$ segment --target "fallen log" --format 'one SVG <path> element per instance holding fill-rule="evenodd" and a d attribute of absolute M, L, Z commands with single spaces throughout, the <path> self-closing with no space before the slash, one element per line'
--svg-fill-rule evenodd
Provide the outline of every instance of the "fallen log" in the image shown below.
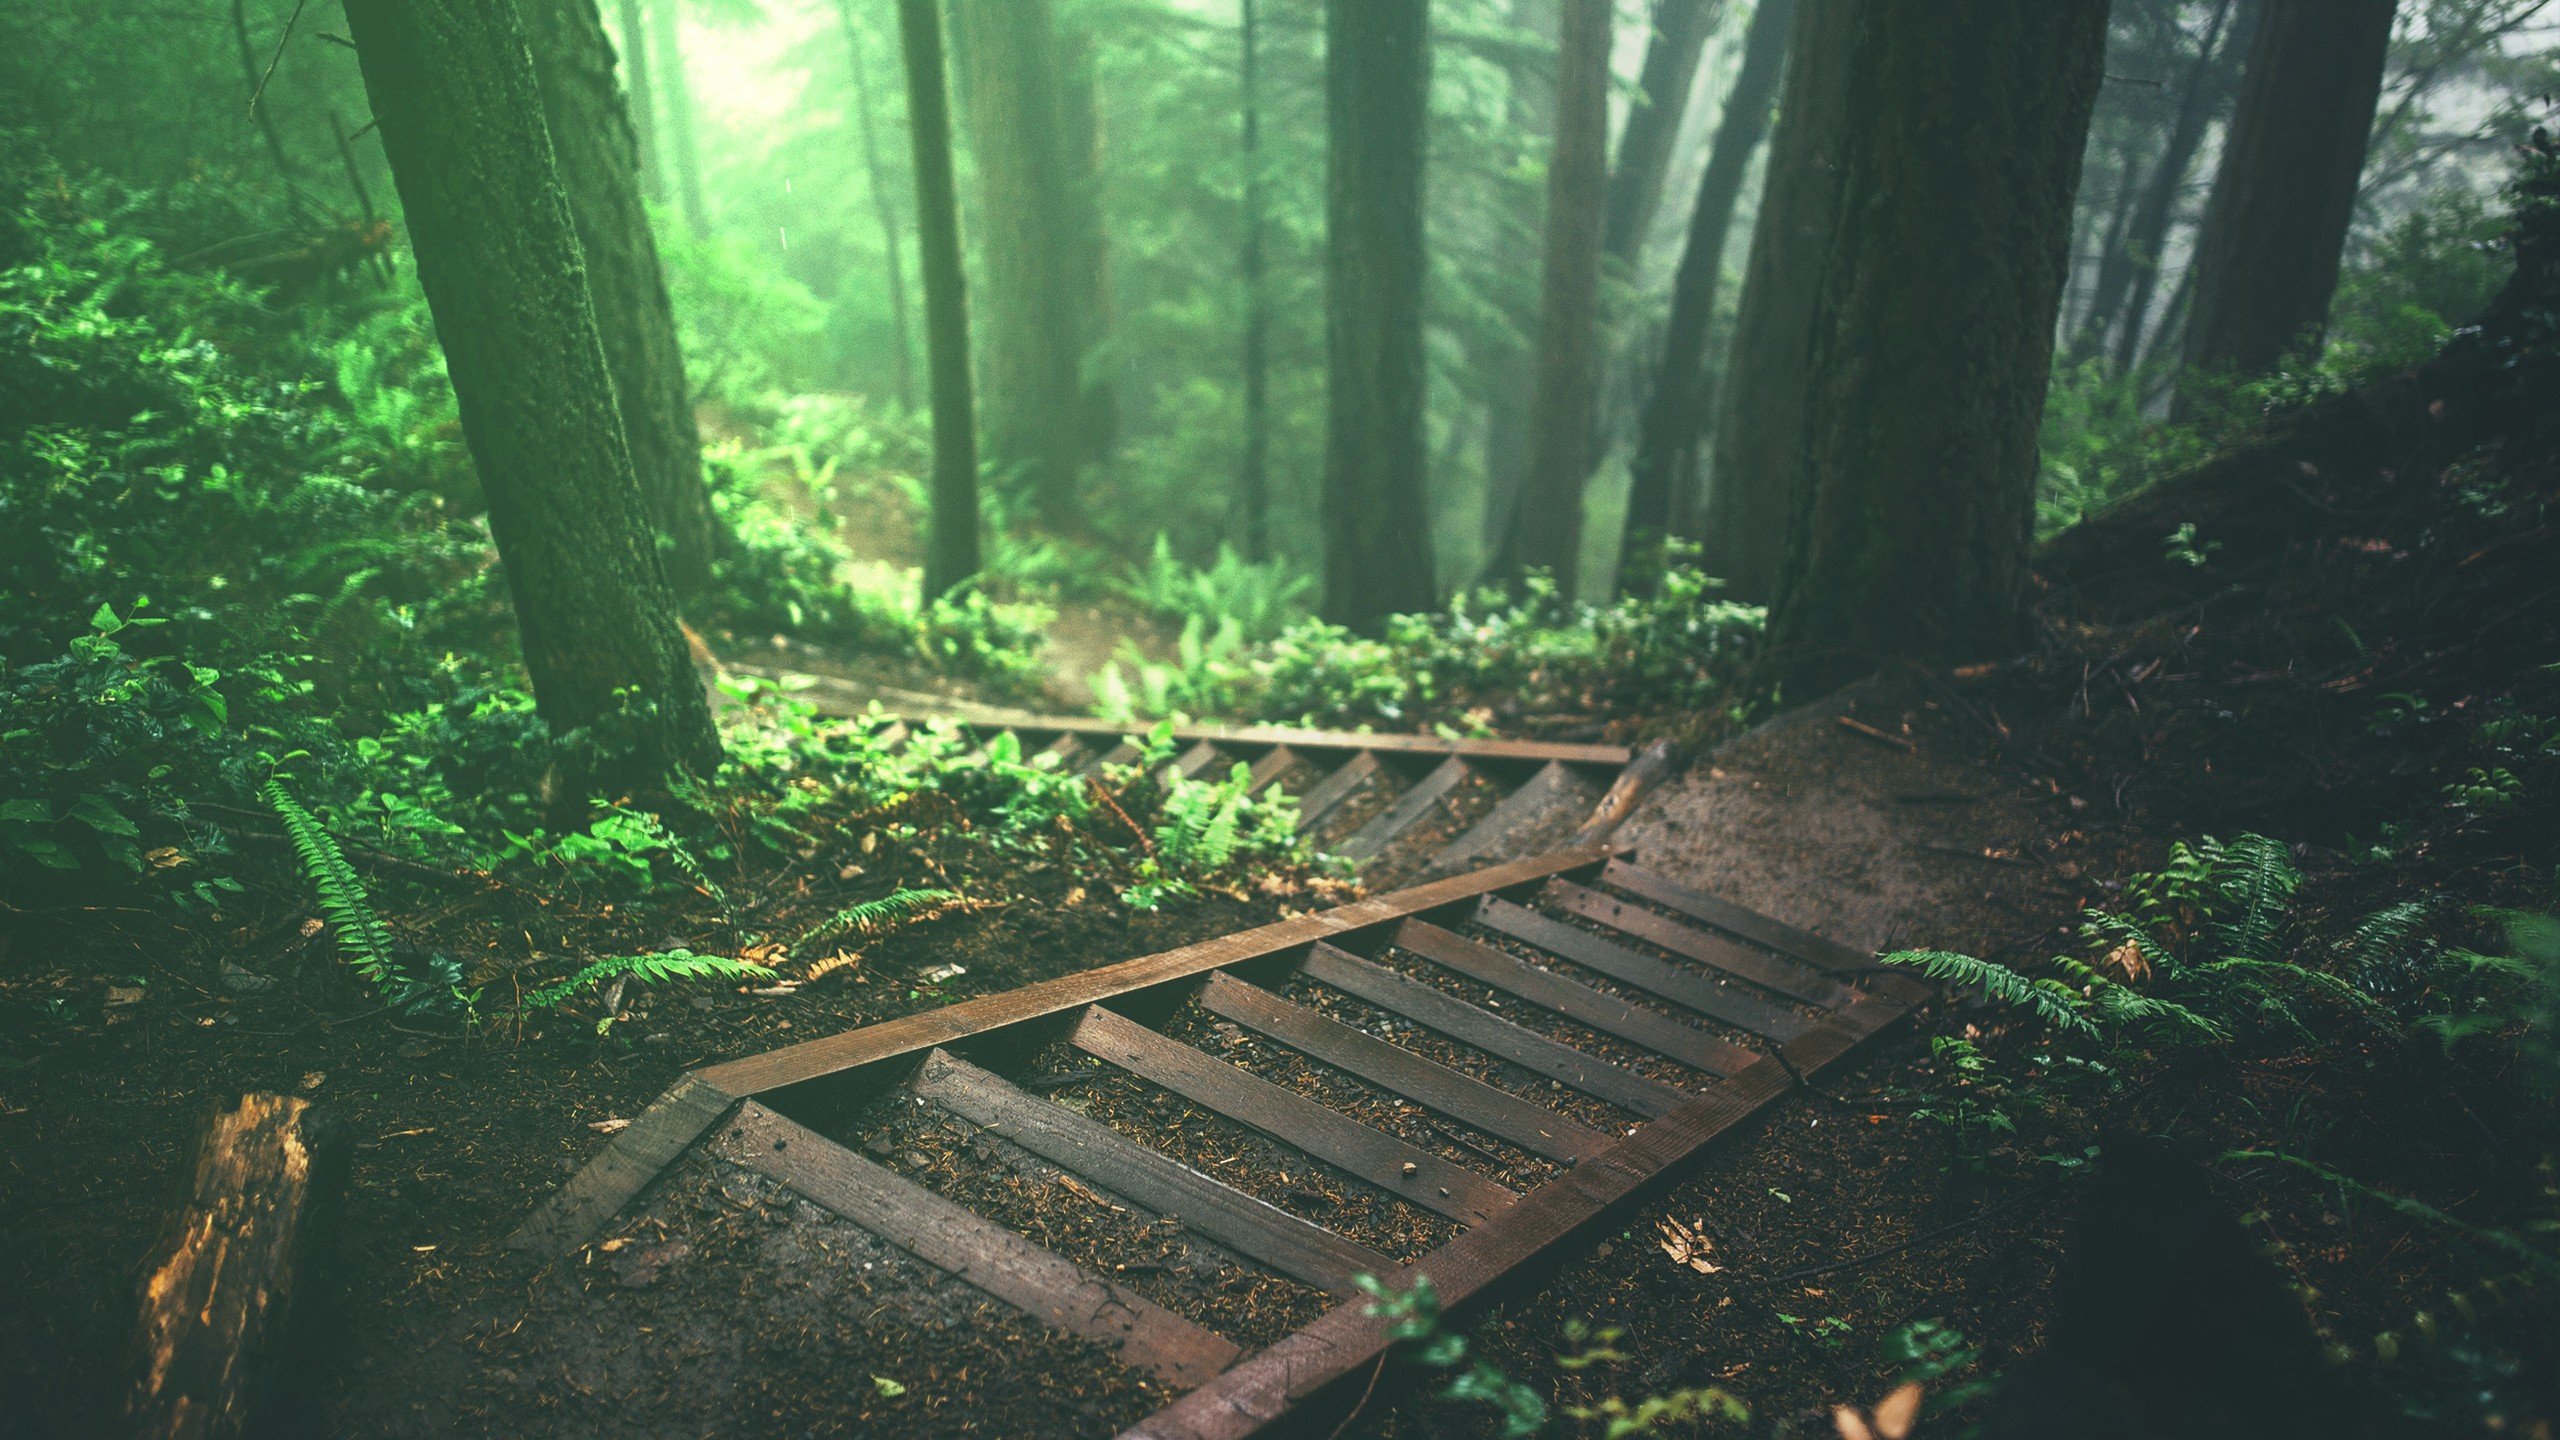
<path fill-rule="evenodd" d="M 296 1294 L 307 1286 L 305 1271 L 318 1216 L 341 1177 L 303 1099 L 254 1092 L 208 1119 L 198 1143 L 187 1189 L 142 1272 L 133 1376 L 115 1433 L 141 1440 L 223 1440 L 248 1434 L 275 1386 Z"/>

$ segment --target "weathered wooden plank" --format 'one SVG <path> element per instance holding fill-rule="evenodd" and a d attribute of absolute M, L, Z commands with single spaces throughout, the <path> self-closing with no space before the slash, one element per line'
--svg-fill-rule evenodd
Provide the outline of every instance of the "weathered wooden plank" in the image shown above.
<path fill-rule="evenodd" d="M 1467 1231 L 1407 1268 L 1429 1274 L 1445 1305 L 1461 1307 L 1546 1248 L 1591 1229 L 1661 1173 L 1727 1136 L 1790 1093 L 1798 1076 L 1819 1077 L 1909 1008 L 1899 999 L 1872 995 L 1829 1017 L 1784 1048 L 1783 1057 L 1768 1056 L 1628 1137 L 1608 1153 L 1557 1178 L 1487 1224 Z M 1389 1344 L 1385 1322 L 1362 1306 L 1344 1305 L 1240 1362 L 1216 1379 L 1121 1433 L 1121 1440 L 1247 1440 L 1300 1401 L 1370 1368 Z"/>
<path fill-rule="evenodd" d="M 1101 1007 L 1092 1007 L 1072 1033 L 1071 1042 L 1084 1051 L 1405 1200 L 1467 1224 L 1478 1224 L 1518 1200 L 1516 1192 L 1379 1130 L 1169 1038 Z"/>
<path fill-rule="evenodd" d="M 1196 780 L 1219 763 L 1222 757 L 1219 747 L 1203 739 L 1194 743 L 1168 764 L 1157 778 L 1169 787 L 1174 776 Z"/>
<path fill-rule="evenodd" d="M 1525 907 L 1489 896 L 1474 918 L 1480 924 L 1665 999 L 1751 1033 L 1782 1042 L 1804 1032 L 1812 1023 L 1800 1014 L 1724 986 L 1704 976 L 1674 966 Z"/>
<path fill-rule="evenodd" d="M 1383 767 L 1374 753 L 1364 750 L 1355 753 L 1305 793 L 1301 800 L 1299 830 L 1301 834 L 1313 834 L 1363 787 L 1380 779 Z"/>
<path fill-rule="evenodd" d="M 1099 777 L 1110 767 L 1132 765 L 1145 753 L 1138 745 L 1125 739 L 1118 742 L 1093 759 L 1081 773 Z"/>
<path fill-rule="evenodd" d="M 1612 1138 L 1530 1102 L 1223 973 L 1212 973 L 1199 999 L 1207 1010 L 1434 1111 L 1546 1158 L 1567 1161 L 1584 1159 L 1612 1143 Z"/>
<path fill-rule="evenodd" d="M 1692 888 L 1619 860 L 1612 860 L 1604 869 L 1599 881 L 1679 912 L 1750 941 L 1795 956 L 1835 974 L 1860 975 L 1891 972 L 1868 953 Z"/>
<path fill-rule="evenodd" d="M 696 1074 L 732 1097 L 743 1098 L 925 1050 L 1000 1028 L 1052 1017 L 1130 993 L 1463 902 L 1479 895 L 1597 866 L 1606 852 L 1587 849 L 1557 852 L 1419 886 L 1152 955 L 1129 960 L 708 1067 Z"/>
<path fill-rule="evenodd" d="M 1687 1093 L 1566 1046 L 1483 1009 L 1326 944 L 1318 944 L 1303 962 L 1304 975 L 1460 1042 L 1641 1116 L 1660 1115 L 1687 1101 Z"/>
<path fill-rule="evenodd" d="M 514 1248 L 558 1254 L 588 1242 L 602 1226 L 729 1110 L 738 1096 L 696 1072 L 680 1078 L 556 1192 L 549 1196 L 508 1240 Z"/>
<path fill-rule="evenodd" d="M 1252 764 L 1248 777 L 1247 788 L 1249 794 L 1259 795 L 1300 762 L 1301 756 L 1287 744 L 1273 746 Z"/>
<path fill-rule="evenodd" d="M 1032 757 L 1035 761 L 1041 756 L 1052 756 L 1051 768 L 1062 774 L 1075 774 L 1090 753 L 1084 740 L 1076 734 L 1066 733 L 1058 736 Z"/>
<path fill-rule="evenodd" d="M 1359 1293 L 1354 1276 L 1390 1274 L 1394 1264 L 1376 1253 L 1178 1163 L 1093 1120 L 1020 1091 L 994 1075 L 938 1050 L 928 1056 L 915 1081 L 916 1094 L 1149 1211 L 1177 1218 L 1184 1227 L 1303 1282 L 1346 1296 Z"/>
<path fill-rule="evenodd" d="M 1090 1274 L 1052 1252 L 752 1101 L 708 1146 L 714 1156 L 773 1177 L 812 1202 L 930 1264 L 1064 1332 L 1115 1346 L 1121 1361 L 1184 1387 L 1202 1384 L 1232 1363 L 1241 1352 L 1234 1343 L 1136 1294 Z"/>
<path fill-rule="evenodd" d="M 1520 827 L 1578 791 L 1587 794 L 1592 788 L 1563 763 L 1550 761 L 1434 856 L 1428 873 L 1445 874 L 1461 872 L 1480 857 L 1511 840 Z"/>
<path fill-rule="evenodd" d="M 1394 942 L 1410 952 L 1576 1022 L 1713 1076 L 1728 1076 L 1755 1060 L 1755 1051 L 1716 1038 L 1664 1014 L 1630 1002 L 1426 922 L 1398 927 Z"/>
<path fill-rule="evenodd" d="M 1852 992 L 1803 961 L 1750 948 L 1720 935 L 1683 925 L 1647 908 L 1569 881 L 1554 880 L 1541 893 L 1549 904 L 1799 1001 L 1834 1009 L 1852 999 Z"/>
<path fill-rule="evenodd" d="M 1473 773 L 1465 760 L 1452 755 L 1343 842 L 1330 848 L 1339 856 L 1356 862 L 1374 858 L 1404 832 L 1425 819 L 1457 787 Z"/>

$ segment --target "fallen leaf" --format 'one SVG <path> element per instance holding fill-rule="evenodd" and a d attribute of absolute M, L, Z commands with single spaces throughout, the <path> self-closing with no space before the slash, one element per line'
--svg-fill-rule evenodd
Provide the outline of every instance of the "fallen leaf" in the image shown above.
<path fill-rule="evenodd" d="M 588 1123 L 588 1128 L 598 1133 L 608 1135 L 619 1133 L 630 1125 L 631 1121 L 626 1118 L 611 1118 Z"/>
<path fill-rule="evenodd" d="M 145 852 L 144 857 L 154 869 L 168 869 L 188 863 L 188 857 L 174 847 L 158 847 Z"/>
<path fill-rule="evenodd" d="M 1675 1264 L 1682 1265 L 1702 1274 L 1720 1273 L 1722 1268 L 1706 1258 L 1713 1245 L 1701 1230 L 1673 1219 L 1656 1222 L 1663 1238 L 1657 1243 Z"/>
<path fill-rule="evenodd" d="M 298 1088 L 305 1092 L 314 1091 L 322 1086 L 326 1079 L 326 1072 L 314 1071 L 305 1073 L 301 1078 Z"/>
<path fill-rule="evenodd" d="M 312 938 L 318 935 L 325 927 L 324 922 L 319 918 L 313 917 L 305 920 L 299 928 L 300 935 L 306 939 Z"/>
<path fill-rule="evenodd" d="M 1874 1429 L 1880 1440 L 1906 1440 L 1914 1429 L 1922 1403 L 1923 1389 L 1919 1382 L 1906 1382 L 1890 1392 L 1876 1404 L 1871 1415 Z"/>
<path fill-rule="evenodd" d="M 922 972 L 920 978 L 925 984 L 939 984 L 966 974 L 965 967 L 955 963 L 944 963 L 929 967 Z"/>

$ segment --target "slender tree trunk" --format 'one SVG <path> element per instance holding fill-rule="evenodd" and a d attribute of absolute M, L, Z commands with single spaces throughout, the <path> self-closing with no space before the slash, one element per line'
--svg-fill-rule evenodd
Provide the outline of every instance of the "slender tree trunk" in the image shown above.
<path fill-rule="evenodd" d="M 1114 306 L 1111 262 L 1102 191 L 1103 123 L 1097 87 L 1095 37 L 1074 11 L 1058 26 L 1060 126 L 1067 217 L 1068 269 L 1077 282 L 1081 305 L 1076 327 L 1080 345 L 1080 429 L 1085 463 L 1106 461 L 1117 446 L 1119 426 L 1118 394 L 1109 369 L 1105 341 L 1110 333 Z"/>
<path fill-rule="evenodd" d="M 863 38 L 855 16 L 854 0 L 838 0 L 838 13 L 847 48 L 854 110 L 875 217 L 882 236 L 885 278 L 892 321 L 897 402 L 902 412 L 912 413 L 915 408 L 911 328 L 903 255 L 903 241 L 890 179 L 879 148 Z"/>
<path fill-rule="evenodd" d="M 1485 420 L 1480 429 L 1483 484 L 1483 535 L 1489 553 L 1479 581 L 1516 579 L 1522 565 L 1520 506 L 1530 466 L 1531 436 L 1530 404 L 1536 381 L 1535 337 L 1539 319 L 1535 298 L 1513 300 L 1513 294 L 1530 295 L 1527 287 L 1504 287 L 1498 299 L 1508 323 L 1489 328 L 1480 367 L 1484 374 Z M 1555 126 L 1556 79 L 1552 55 L 1525 50 L 1514 55 L 1507 67 L 1506 119 L 1524 157 L 1552 138 Z M 1561 0 L 1513 0 L 1508 17 L 1514 29 L 1544 37 L 1560 32 Z"/>
<path fill-rule="evenodd" d="M 1389 614 L 1427 609 L 1436 599 L 1425 470 L 1424 169 L 1431 60 L 1427 0 L 1330 0 L 1326 3 L 1328 416 L 1323 500 L 1325 547 L 1323 614 L 1336 623 L 1373 633 Z"/>
<path fill-rule="evenodd" d="M 1760 0 L 1753 13 L 1741 63 L 1703 173 L 1679 270 L 1656 378 L 1642 413 L 1621 551 L 1620 580 L 1622 588 L 1645 589 L 1657 577 L 1678 497 L 1677 476 L 1694 466 L 1694 453 L 1712 413 L 1707 348 L 1723 277 L 1723 260 L 1750 160 L 1768 129 L 1784 65 L 1797 0 Z"/>
<path fill-rule="evenodd" d="M 2236 91 L 2242 58 L 2252 43 L 2259 7 L 2252 0 L 2239 8 L 2214 49 L 2211 68 L 2204 72 L 2201 99 L 2191 97 L 2172 138 L 2174 164 L 2165 163 L 2128 241 L 2138 259 L 2131 290 L 2124 300 L 2113 351 L 2117 373 L 2130 373 L 2140 361 L 2180 196 L 2184 194 L 2203 135 L 2212 120 L 2228 108 Z M 2192 140 L 2187 136 L 2187 107 L 2203 112 Z M 2183 295 L 2194 268 L 2190 265 L 2179 289 Z"/>
<path fill-rule="evenodd" d="M 1076 265 L 1075 223 L 1067 183 L 1056 30 L 1050 0 L 1009 0 L 1006 4 L 966 3 L 951 7 L 955 51 L 965 71 L 961 84 L 977 179 L 984 331 L 977 358 L 984 395 L 986 452 L 992 466 L 1016 473 L 1053 529 L 1079 525 L 1076 479 L 1084 455 L 1081 315 L 1090 295 Z"/>
<path fill-rule="evenodd" d="M 686 72 L 680 27 L 679 0 L 646 0 L 647 19 L 654 28 L 650 43 L 655 62 L 654 77 L 664 95 L 662 153 L 670 163 L 680 205 L 689 231 L 698 238 L 710 234 L 710 217 L 702 179 L 692 94 Z"/>
<path fill-rule="evenodd" d="M 1557 63 L 1555 134 L 1549 163 L 1537 380 L 1531 408 L 1531 460 L 1521 507 L 1521 557 L 1525 565 L 1550 570 L 1562 596 L 1578 595 L 1583 501 L 1599 367 L 1597 312 L 1603 205 L 1607 188 L 1607 139 L 1613 7 L 1604 0 L 1570 0 L 1563 8 Z"/>
<path fill-rule="evenodd" d="M 1720 18 L 1723 0 L 1656 0 L 1637 89 L 1623 124 L 1604 206 L 1603 253 L 1609 265 L 1632 280 L 1660 202 L 1677 137 L 1705 46 Z"/>
<path fill-rule="evenodd" d="M 2114 331 L 2113 351 L 2119 373 L 2134 349 L 2156 285 L 2162 254 L 2178 198 L 2203 139 L 2228 91 L 2220 82 L 2225 54 L 2224 38 L 2236 0 L 2220 0 L 2181 85 L 2176 113 L 2155 169 L 2140 188 L 2140 199 L 2121 228 L 2111 235 L 2073 353 L 2075 359 L 2086 360 L 2107 350 Z"/>
<path fill-rule="evenodd" d="M 624 61 L 623 67 L 643 193 L 653 205 L 666 202 L 662 155 L 657 139 L 658 119 L 643 0 L 617 0 L 617 16 Z"/>
<path fill-rule="evenodd" d="M 1245 308 L 1242 345 L 1243 447 L 1236 502 L 1237 524 L 1246 558 L 1257 563 L 1269 558 L 1268 415 L 1268 315 L 1264 247 L 1264 200 L 1261 150 L 1257 0 L 1240 0 L 1240 90 L 1242 171 L 1242 222 L 1240 277 Z"/>
<path fill-rule="evenodd" d="M 648 783 L 673 766 L 707 771 L 721 752 L 648 525 L 590 303 L 575 228 L 557 173 L 523 29 L 509 0 L 347 0 L 346 14 L 460 408 L 463 430 L 487 496 L 489 524 L 504 564 L 539 713 L 557 735 L 579 733 L 597 768 L 574 783 Z"/>
<path fill-rule="evenodd" d="M 1802 428 L 1812 326 L 1838 206 L 1839 182 L 1850 122 L 1850 64 L 1862 0 L 1799 0 L 1762 198 L 1750 246 L 1725 381 L 1720 388 L 1700 532 L 1704 572 L 1723 578 L 1733 599 L 1765 604 L 1775 589 L 1786 542 Z"/>
<path fill-rule="evenodd" d="M 231 0 L 231 22 L 244 75 L 249 112 L 275 167 L 290 212 L 298 219 L 309 219 L 315 212 L 301 185 L 299 173 L 284 146 L 261 89 L 267 69 L 250 36 L 244 0 Z"/>
<path fill-rule="evenodd" d="M 2265 0 L 2194 260 L 2197 275 L 2178 410 L 2188 415 L 2214 382 L 2270 372 L 2300 345 L 2318 342 L 2335 289 L 2385 69 L 2395 0 Z"/>
<path fill-rule="evenodd" d="M 928 601 L 968 581 L 980 571 L 976 449 L 968 316 L 938 0 L 898 0 L 916 188 L 921 280 L 925 303 L 934 449 L 930 529 L 924 585 Z"/>
<path fill-rule="evenodd" d="M 588 287 L 632 461 L 653 527 L 661 538 L 667 576 L 679 596 L 692 600 L 708 591 L 718 527 L 704 480 L 700 441 L 668 290 L 639 186 L 636 142 L 616 83 L 614 56 L 594 0 L 519 0 L 558 170 L 585 261 Z"/>
<path fill-rule="evenodd" d="M 1965 5 L 1861 4 L 1853 54 L 1842 188 L 1814 325 L 1795 517 L 1771 619 L 1768 658 L 1773 675 L 1797 698 L 1818 694 L 1891 657 L 1932 663 L 1969 658 L 2022 641 L 2041 420 L 2071 239 L 2075 188 L 2105 53 L 2108 0 L 1969 0 Z"/>

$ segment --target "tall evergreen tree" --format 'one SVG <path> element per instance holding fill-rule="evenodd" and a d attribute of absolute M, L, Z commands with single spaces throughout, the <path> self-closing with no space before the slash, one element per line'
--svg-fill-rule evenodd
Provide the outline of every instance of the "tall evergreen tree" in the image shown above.
<path fill-rule="evenodd" d="M 1620 584 L 1634 589 L 1647 585 L 1660 569 L 1662 548 L 1673 527 L 1684 477 L 1694 476 L 1696 451 L 1712 409 L 1714 384 L 1708 344 L 1721 289 L 1723 261 L 1751 159 L 1767 133 L 1780 82 L 1797 0 L 1759 0 L 1752 15 L 1742 57 L 1698 190 L 1653 383 L 1642 411 L 1621 548 Z"/>
<path fill-rule="evenodd" d="M 1336 623 L 1373 632 L 1389 614 L 1428 608 L 1436 597 L 1425 470 L 1424 169 L 1431 64 L 1427 0 L 1326 0 L 1327 228 L 1327 425 L 1323 497 L 1324 555 L 1323 615 Z"/>
<path fill-rule="evenodd" d="M 558 732 L 585 732 L 603 784 L 645 782 L 673 766 L 708 768 L 721 750 L 646 520 L 587 291 L 575 228 L 559 179 L 523 30 L 511 0 L 347 0 L 346 17 L 410 230 L 421 285 L 430 304 L 507 578 L 539 713 Z"/>
<path fill-rule="evenodd" d="M 974 3 L 951 6 L 954 48 L 963 71 L 960 86 L 975 166 L 983 328 L 977 358 L 983 390 L 986 453 L 994 466 L 1017 472 L 1051 526 L 1077 525 L 1076 480 L 1086 453 L 1082 372 L 1085 342 L 1081 324 L 1092 282 L 1079 271 L 1076 208 L 1070 196 L 1059 40 L 1050 0 L 1013 0 L 1001 5 Z"/>
<path fill-rule="evenodd" d="M 1813 320 L 1837 209 L 1842 158 L 1848 139 L 1850 58 L 1862 0 L 1798 0 L 1764 188 L 1754 225 L 1724 381 L 1719 387 L 1699 535 L 1702 569 L 1725 580 L 1732 598 L 1766 604 L 1777 583 L 1790 518 Z"/>
<path fill-rule="evenodd" d="M 1570 597 L 1578 592 L 1584 485 L 1599 376 L 1597 305 L 1607 167 L 1608 104 L 1613 6 L 1586 0 L 1563 7 L 1556 72 L 1554 140 L 1549 163 L 1537 380 L 1531 408 L 1531 456 L 1520 513 L 1520 557 L 1525 565 L 1551 570 L 1561 593 Z"/>
<path fill-rule="evenodd" d="M 682 42 L 678 0 L 643 0 L 650 28 L 656 86 L 663 103 L 660 153 L 670 166 L 681 211 L 688 229 L 698 238 L 710 234 L 710 214 L 702 178 L 695 113 Z"/>
<path fill-rule="evenodd" d="M 2023 640 L 2039 436 L 2085 136 L 2103 69 L 2108 0 L 1970 0 L 1966 5 L 1860 4 L 1852 54 L 1841 190 L 1814 323 L 1793 524 L 1767 637 L 1771 672 L 1796 695 L 1817 693 L 1891 657 L 1935 662 L 1972 657 Z"/>
<path fill-rule="evenodd" d="M 717 526 L 702 472 L 701 445 L 667 286 L 640 190 L 637 142 L 615 75 L 614 55 L 594 0 L 519 0 L 559 173 L 585 261 L 588 286 L 631 456 L 651 520 L 665 543 L 664 563 L 679 596 L 697 597 L 709 587 Z"/>
<path fill-rule="evenodd" d="M 623 68 L 643 192 L 649 202 L 663 204 L 666 200 L 662 156 L 656 137 L 658 121 L 646 26 L 641 0 L 617 0 L 617 22 L 624 63 Z"/>
<path fill-rule="evenodd" d="M 938 0 L 898 0 L 916 188 L 921 279 L 925 302 L 934 455 L 924 593 L 928 601 L 975 577 L 980 568 L 976 446 L 968 313 L 951 142 L 951 125 Z"/>
<path fill-rule="evenodd" d="M 1269 321 L 1264 252 L 1265 207 L 1260 130 L 1260 68 L 1257 0 L 1240 0 L 1240 143 L 1242 160 L 1241 231 L 1239 274 L 1245 312 L 1242 334 L 1242 447 L 1234 518 L 1246 559 L 1260 563 L 1269 556 L 1268 411 Z"/>
<path fill-rule="evenodd" d="M 1605 201 L 1603 255 L 1631 279 L 1659 206 L 1671 160 L 1704 49 L 1720 18 L 1723 0 L 1656 0 L 1636 89 L 1623 124 Z"/>
<path fill-rule="evenodd" d="M 2218 379 L 2267 373 L 2304 342 L 2317 342 L 2333 298 L 2387 62 L 2395 0 L 2265 0 L 2194 259 L 2195 285 L 2187 329 L 2187 377 L 2179 393 L 2179 410 L 2191 414 L 2203 387 Z"/>
<path fill-rule="evenodd" d="M 904 242 L 889 175 L 878 142 L 863 30 L 856 19 L 855 0 L 837 0 L 838 18 L 847 49 L 852 103 L 875 219 L 881 233 L 885 282 L 892 323 L 896 394 L 900 410 L 911 413 L 915 407 L 913 388 L 913 350 L 903 254 Z"/>

